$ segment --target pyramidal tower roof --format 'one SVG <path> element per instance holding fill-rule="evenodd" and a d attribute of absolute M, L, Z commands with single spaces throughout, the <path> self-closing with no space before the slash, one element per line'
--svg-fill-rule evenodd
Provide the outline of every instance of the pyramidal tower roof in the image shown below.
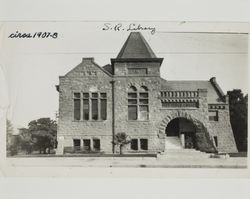
<path fill-rule="evenodd" d="M 131 32 L 129 36 L 121 49 L 117 57 L 117 59 L 131 59 L 138 58 L 136 59 L 145 58 L 157 58 L 156 56 L 143 36 L 140 32 Z"/>

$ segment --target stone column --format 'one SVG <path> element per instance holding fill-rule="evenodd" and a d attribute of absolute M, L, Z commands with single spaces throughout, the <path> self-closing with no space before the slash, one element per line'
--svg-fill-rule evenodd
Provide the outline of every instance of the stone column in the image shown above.
<path fill-rule="evenodd" d="M 180 139 L 182 147 L 185 148 L 185 134 L 183 133 L 181 134 L 180 135 Z"/>
<path fill-rule="evenodd" d="M 202 115 L 204 120 L 208 120 L 208 108 L 207 93 L 207 89 L 198 89 L 199 106 L 199 108 L 201 112 L 200 112 Z"/>
<path fill-rule="evenodd" d="M 94 150 L 93 139 L 90 138 L 90 151 L 93 151 Z"/>

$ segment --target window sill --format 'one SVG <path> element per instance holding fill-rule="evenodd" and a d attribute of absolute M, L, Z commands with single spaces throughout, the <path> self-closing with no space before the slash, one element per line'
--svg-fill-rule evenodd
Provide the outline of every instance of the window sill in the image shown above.
<path fill-rule="evenodd" d="M 166 107 L 164 108 L 160 108 L 160 110 L 174 110 L 178 109 L 179 110 L 183 109 L 190 110 L 196 110 L 200 108 L 194 107 Z"/>
<path fill-rule="evenodd" d="M 127 120 L 127 122 L 133 122 L 131 123 L 136 122 L 150 122 L 150 120 Z"/>
<path fill-rule="evenodd" d="M 131 149 L 127 152 L 134 153 L 146 153 L 150 150 L 141 150 L 143 149 L 139 150 L 135 150 Z"/>
<path fill-rule="evenodd" d="M 108 120 L 106 120 L 72 120 L 72 122 L 104 122 Z"/>

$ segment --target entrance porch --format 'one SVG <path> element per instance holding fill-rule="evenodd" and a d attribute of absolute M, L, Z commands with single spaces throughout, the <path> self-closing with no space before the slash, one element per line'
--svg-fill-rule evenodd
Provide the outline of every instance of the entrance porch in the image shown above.
<path fill-rule="evenodd" d="M 196 149 L 195 128 L 194 124 L 190 121 L 188 119 L 182 118 L 175 118 L 169 122 L 165 130 L 165 136 L 166 134 L 165 141 L 165 151 L 172 149 Z"/>

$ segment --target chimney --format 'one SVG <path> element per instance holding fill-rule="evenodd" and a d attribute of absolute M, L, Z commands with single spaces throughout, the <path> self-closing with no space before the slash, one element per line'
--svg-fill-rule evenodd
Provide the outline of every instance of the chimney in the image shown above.
<path fill-rule="evenodd" d="M 94 62 L 94 57 L 83 57 L 82 60 L 82 62 Z"/>

